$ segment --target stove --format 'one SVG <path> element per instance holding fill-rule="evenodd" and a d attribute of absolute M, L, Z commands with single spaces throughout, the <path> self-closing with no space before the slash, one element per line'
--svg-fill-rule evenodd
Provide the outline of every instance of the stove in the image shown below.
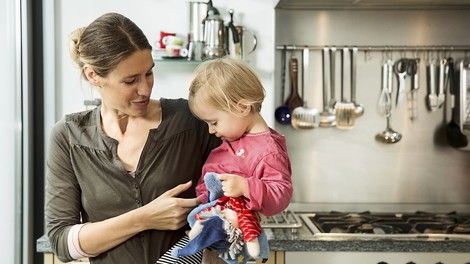
<path fill-rule="evenodd" d="M 421 211 L 402 213 L 376 213 L 368 211 L 360 212 L 348 212 L 328 211 L 330 212 L 300 213 L 300 217 L 315 236 L 319 237 L 323 236 L 350 237 L 363 237 L 409 238 L 435 238 L 450 239 L 454 238 L 463 239 L 470 239 L 470 214 L 457 213 L 455 211 L 443 213 L 433 213 Z"/>

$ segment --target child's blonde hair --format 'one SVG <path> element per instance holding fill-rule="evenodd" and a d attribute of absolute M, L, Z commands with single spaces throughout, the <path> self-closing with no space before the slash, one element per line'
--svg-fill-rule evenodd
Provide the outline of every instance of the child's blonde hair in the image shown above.
<path fill-rule="evenodd" d="M 265 91 L 260 81 L 252 69 L 246 64 L 241 61 L 227 57 L 205 61 L 198 66 L 195 71 L 195 77 L 192 82 L 189 89 L 189 106 L 192 108 L 196 93 L 203 103 L 209 104 L 222 110 L 233 113 L 240 113 L 237 111 L 241 105 L 251 107 L 252 111 L 260 112 L 262 103 L 265 96 Z"/>

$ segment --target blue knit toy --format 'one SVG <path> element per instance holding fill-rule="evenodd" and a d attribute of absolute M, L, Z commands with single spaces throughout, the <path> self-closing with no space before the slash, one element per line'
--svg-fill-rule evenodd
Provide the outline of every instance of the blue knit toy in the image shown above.
<path fill-rule="evenodd" d="M 233 264 L 240 263 L 244 264 L 251 258 L 243 241 L 240 229 L 232 227 L 228 220 L 222 218 L 219 214 L 215 213 L 214 215 L 207 215 L 208 218 L 202 222 L 202 229 L 199 234 L 194 237 L 189 243 L 182 248 L 176 248 L 171 254 L 176 257 L 187 256 L 192 255 L 206 248 L 217 251 L 219 255 L 226 263 Z M 216 173 L 208 172 L 204 177 L 205 184 L 209 192 L 208 198 L 209 202 L 201 205 L 192 210 L 188 216 L 188 221 L 192 229 L 196 222 L 195 216 L 202 211 L 207 208 L 213 207 L 216 203 L 218 198 L 223 196 L 222 184 Z M 263 229 L 258 239 L 260 250 L 260 254 L 256 258 L 263 259 L 263 263 L 267 260 L 269 253 L 269 248 L 267 238 Z"/>

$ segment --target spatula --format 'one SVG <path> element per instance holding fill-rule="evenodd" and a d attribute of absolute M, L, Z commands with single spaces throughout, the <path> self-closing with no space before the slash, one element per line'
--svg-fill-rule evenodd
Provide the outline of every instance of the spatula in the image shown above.
<path fill-rule="evenodd" d="M 460 103 L 460 98 L 458 86 L 456 84 L 455 79 L 455 75 L 454 66 L 452 58 L 449 58 L 448 61 L 449 71 L 448 75 L 449 85 L 449 90 L 453 99 L 451 102 L 452 107 L 451 108 L 451 119 L 446 128 L 446 134 L 449 145 L 455 148 L 459 148 L 464 147 L 468 145 L 468 140 L 466 136 L 462 134 L 460 128 L 458 119 L 459 115 Z"/>
<path fill-rule="evenodd" d="M 309 108 L 306 106 L 304 101 L 302 101 L 302 105 L 295 108 L 292 113 L 292 117 L 291 124 L 295 129 L 306 128 L 310 129 L 318 127 L 320 122 L 320 115 L 318 110 L 314 108 Z M 308 79 L 309 51 L 308 47 L 303 49 L 302 58 L 303 65 L 302 68 L 302 91 L 306 90 L 305 89 L 306 83 L 308 83 Z M 303 92 L 301 96 L 305 96 Z"/>
<path fill-rule="evenodd" d="M 346 100 L 344 94 L 345 78 L 345 58 L 347 57 L 349 50 L 348 48 L 343 48 L 342 59 L 341 61 L 342 65 L 342 74 L 341 81 L 342 79 L 341 88 L 341 101 L 335 104 L 336 120 L 336 127 L 339 129 L 350 129 L 354 127 L 356 115 L 356 108 L 355 104 Z"/>
<path fill-rule="evenodd" d="M 323 101 L 323 109 L 320 113 L 320 127 L 331 127 L 336 126 L 336 117 L 334 112 L 331 108 L 329 104 L 329 92 L 328 81 L 327 63 L 329 48 L 324 47 L 322 51 L 322 74 L 323 72 L 322 81 L 322 85 L 323 91 L 322 89 Z"/>

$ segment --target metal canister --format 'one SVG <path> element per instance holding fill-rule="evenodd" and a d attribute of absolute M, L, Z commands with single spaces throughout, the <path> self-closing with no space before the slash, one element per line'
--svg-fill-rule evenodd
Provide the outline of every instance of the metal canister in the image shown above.
<path fill-rule="evenodd" d="M 189 41 L 196 42 L 204 42 L 204 21 L 207 15 L 208 5 L 209 7 L 208 1 L 190 0 L 189 5 L 189 13 L 190 17 L 189 22 Z"/>
<path fill-rule="evenodd" d="M 207 11 L 209 7 L 209 1 L 194 0 L 190 0 L 189 3 L 189 37 L 188 58 L 191 60 L 201 60 L 203 56 L 204 42 L 204 25 L 207 14 Z"/>

